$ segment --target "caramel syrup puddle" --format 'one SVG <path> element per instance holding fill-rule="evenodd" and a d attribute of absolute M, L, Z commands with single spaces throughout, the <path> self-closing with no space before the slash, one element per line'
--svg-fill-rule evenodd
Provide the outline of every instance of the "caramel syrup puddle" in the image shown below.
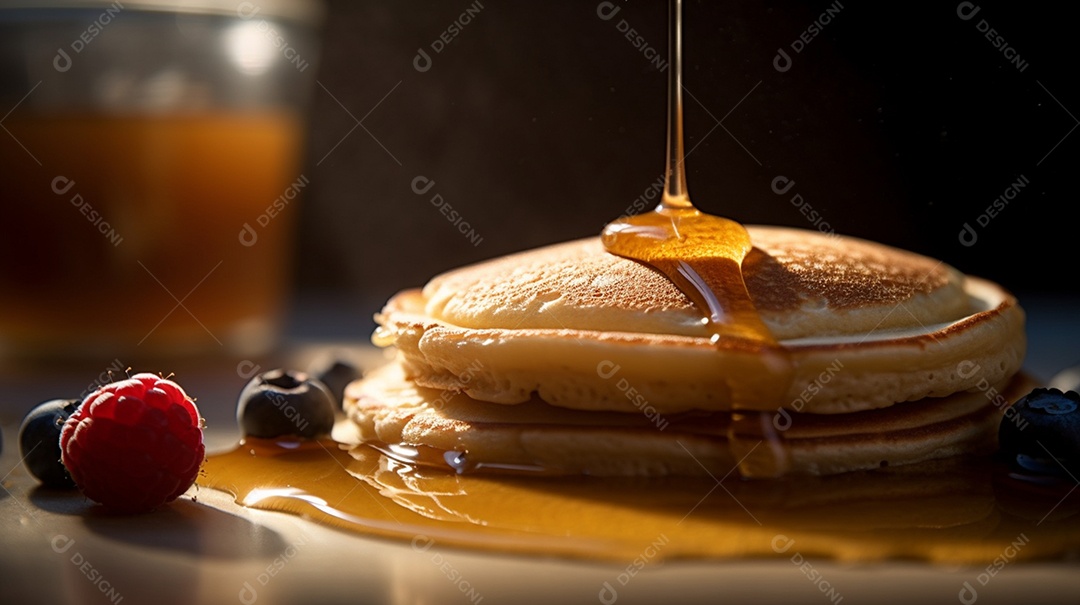
<path fill-rule="evenodd" d="M 768 413 L 739 411 L 741 405 L 773 402 L 781 408 L 795 373 L 789 357 L 765 325 L 751 299 L 742 275 L 742 263 L 753 247 L 748 231 L 736 221 L 703 213 L 696 209 L 688 197 L 684 161 L 681 41 L 681 0 L 671 0 L 669 26 L 668 124 L 665 188 L 660 205 L 652 211 L 616 220 L 605 227 L 600 239 L 608 252 L 646 264 L 666 276 L 705 314 L 703 322 L 714 345 L 745 352 L 737 361 L 717 371 L 726 376 L 734 412 L 728 441 L 739 464 L 739 472 L 745 477 L 779 477 L 789 469 L 789 454 Z"/>
<path fill-rule="evenodd" d="M 209 456 L 198 484 L 231 493 L 239 505 L 306 516 L 318 522 L 361 534 L 410 541 L 422 536 L 438 544 L 495 551 L 598 559 L 626 563 L 652 544 L 659 559 L 679 558 L 820 557 L 859 562 L 903 558 L 955 564 L 987 565 L 1008 549 L 1022 560 L 1056 558 L 1080 551 L 1080 493 L 1071 493 L 1068 486 L 1046 489 L 1018 480 L 1003 467 L 985 459 L 957 459 L 828 477 L 791 477 L 770 481 L 725 480 L 721 491 L 710 477 L 627 478 L 500 476 L 456 473 L 424 465 L 449 457 L 436 451 L 421 453 L 417 465 L 402 457 L 392 458 L 366 445 L 345 445 L 328 440 L 295 442 L 249 439 L 232 451 Z"/>

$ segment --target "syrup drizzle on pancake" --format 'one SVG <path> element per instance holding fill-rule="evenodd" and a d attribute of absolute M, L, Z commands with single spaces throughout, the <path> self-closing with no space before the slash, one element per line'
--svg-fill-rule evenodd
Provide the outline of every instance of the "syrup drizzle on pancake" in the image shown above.
<path fill-rule="evenodd" d="M 747 230 L 739 223 L 726 218 L 703 213 L 693 206 L 687 191 L 684 165 L 681 39 L 681 0 L 670 0 L 667 157 L 664 194 L 658 207 L 650 212 L 618 219 L 605 227 L 601 239 L 607 251 L 645 264 L 664 274 L 702 311 L 713 342 L 719 346 L 738 340 L 756 345 L 757 349 L 742 368 L 719 368 L 727 377 L 735 410 L 742 404 L 773 402 L 780 408 L 794 373 L 791 362 L 762 320 L 749 295 L 742 274 L 742 262 L 753 247 Z M 729 438 L 733 451 L 741 461 L 740 472 L 749 477 L 784 475 L 788 464 L 785 448 L 768 415 L 752 412 L 735 414 Z"/>
<path fill-rule="evenodd" d="M 659 271 L 680 288 L 705 314 L 704 321 L 711 331 L 713 342 L 733 338 L 769 345 L 777 344 L 754 307 L 742 278 L 741 264 L 752 248 L 749 233 L 742 225 L 732 220 L 703 213 L 694 207 L 687 192 L 684 159 L 681 82 L 681 0 L 672 0 L 669 24 L 669 62 L 667 154 L 664 193 L 660 205 L 650 212 L 618 219 L 605 227 L 601 237 L 606 251 L 650 265 Z"/>

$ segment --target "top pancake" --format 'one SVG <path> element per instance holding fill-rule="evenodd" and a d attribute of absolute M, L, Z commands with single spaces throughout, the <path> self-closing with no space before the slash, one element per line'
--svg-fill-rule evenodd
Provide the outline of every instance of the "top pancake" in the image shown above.
<path fill-rule="evenodd" d="M 422 289 L 396 294 L 376 318 L 380 325 L 375 342 L 397 345 L 407 376 L 423 387 L 461 390 L 477 400 L 509 404 L 526 402 L 535 394 L 548 403 L 567 408 L 637 412 L 645 403 L 664 413 L 695 409 L 728 410 L 733 404 L 731 377 L 753 370 L 768 351 L 735 342 L 710 343 L 701 312 L 666 278 L 645 265 L 606 253 L 596 237 L 541 248 L 461 268 L 435 277 Z M 1012 296 L 994 283 L 969 277 L 934 259 L 859 239 L 788 228 L 748 226 L 754 248 L 742 265 L 751 298 L 796 372 L 784 396 L 739 403 L 742 408 L 833 414 L 880 408 L 929 396 L 940 397 L 1004 380 L 1019 370 L 1024 352 L 1023 313 Z"/>
<path fill-rule="evenodd" d="M 744 279 L 754 304 L 777 340 L 862 333 L 872 330 L 952 321 L 971 312 L 960 272 L 934 259 L 858 239 L 785 228 L 748 226 L 754 247 L 743 264 Z M 468 329 L 580 329 L 694 336 L 708 336 L 700 310 L 673 284 L 656 270 L 606 252 L 596 237 L 541 248 L 450 271 L 432 279 L 423 290 L 426 316 Z M 893 313 L 902 302 L 906 312 Z"/>

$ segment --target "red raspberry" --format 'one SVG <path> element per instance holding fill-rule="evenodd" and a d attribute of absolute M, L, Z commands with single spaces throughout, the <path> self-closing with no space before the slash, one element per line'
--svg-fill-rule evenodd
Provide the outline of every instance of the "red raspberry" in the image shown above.
<path fill-rule="evenodd" d="M 117 512 L 133 513 L 151 510 L 180 496 L 194 483 L 205 454 L 200 416 L 194 403 L 176 383 L 149 373 L 139 373 L 127 379 L 107 384 L 87 396 L 80 407 L 64 424 L 60 439 L 62 461 L 76 484 L 88 497 Z"/>

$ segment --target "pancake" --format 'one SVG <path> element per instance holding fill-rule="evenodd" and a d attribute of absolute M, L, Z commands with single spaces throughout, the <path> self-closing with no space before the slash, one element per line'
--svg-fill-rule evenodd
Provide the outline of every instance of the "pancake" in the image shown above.
<path fill-rule="evenodd" d="M 987 453 L 996 448 L 996 433 L 1004 410 L 999 402 L 1013 400 L 1032 387 L 1028 378 L 1021 373 L 990 391 L 963 392 L 885 409 L 838 415 L 820 415 L 792 412 L 785 417 L 769 414 L 736 417 L 726 412 L 684 412 L 663 417 L 605 411 L 585 411 L 554 407 L 535 397 L 515 407 L 478 401 L 460 392 L 421 387 L 408 379 L 399 363 L 392 363 L 376 370 L 346 389 L 346 410 L 365 442 L 396 448 L 426 448 L 436 464 L 462 471 L 512 471 L 538 474 L 616 476 L 710 475 L 722 478 L 738 467 L 742 475 L 827 474 L 907 464 L 970 453 Z M 768 425 L 760 432 L 755 425 Z"/>
<path fill-rule="evenodd" d="M 606 252 L 597 237 L 544 247 L 450 271 L 432 279 L 425 287 L 395 294 L 377 317 L 376 344 L 397 348 L 396 361 L 348 387 L 345 408 L 365 441 L 394 456 L 464 472 L 480 471 L 634 476 L 693 475 L 772 477 L 788 474 L 826 475 L 991 451 L 1007 405 L 1032 385 L 1020 372 L 1025 347 L 1024 315 L 1015 298 L 997 284 L 964 274 L 937 260 L 869 241 L 790 228 L 748 226 L 753 248 L 741 266 L 747 291 L 775 342 L 711 337 L 702 313 L 672 282 L 648 266 Z"/>
<path fill-rule="evenodd" d="M 397 346 L 406 376 L 422 387 L 462 391 L 475 400 L 519 405 L 537 397 L 550 405 L 579 410 L 639 413 L 646 404 L 661 414 L 732 410 L 731 377 L 752 368 L 766 351 L 739 343 L 710 343 L 700 312 L 671 282 L 647 266 L 604 252 L 598 238 L 588 238 L 516 254 L 445 273 L 432 279 L 422 290 L 407 290 L 393 297 L 378 316 L 377 344 Z M 842 414 L 876 409 L 1005 382 L 1021 368 L 1025 346 L 1023 312 L 1012 295 L 994 283 L 965 275 L 940 261 L 869 241 L 790 228 L 747 226 L 754 248 L 743 263 L 744 280 L 755 306 L 795 368 L 795 377 L 782 398 L 741 401 L 740 408 L 770 412 L 780 407 L 813 414 Z"/>
<path fill-rule="evenodd" d="M 430 280 L 422 292 L 425 315 L 448 324 L 469 329 L 567 329 L 709 337 L 700 311 L 672 282 L 647 266 L 605 252 L 598 238 L 587 238 L 515 254 L 444 273 Z M 936 260 L 863 240 L 796 229 L 748 226 L 754 247 L 743 264 L 744 281 L 758 311 L 777 340 L 852 334 L 910 326 L 912 321 L 927 325 L 957 319 L 969 313 L 963 290 L 963 276 L 954 269 Z M 910 317 L 892 312 L 901 302 L 907 306 Z"/>

